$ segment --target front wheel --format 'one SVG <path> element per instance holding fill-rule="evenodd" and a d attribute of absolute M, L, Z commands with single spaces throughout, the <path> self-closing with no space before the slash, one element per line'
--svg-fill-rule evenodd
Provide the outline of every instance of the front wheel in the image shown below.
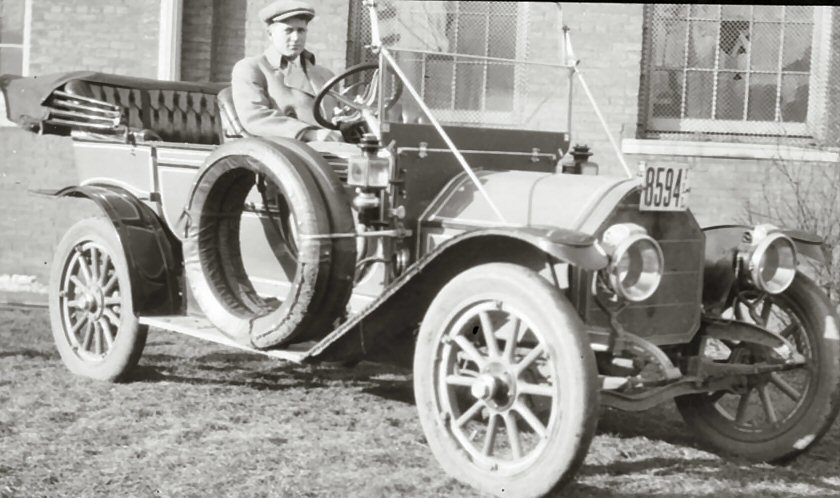
<path fill-rule="evenodd" d="M 584 459 L 596 427 L 598 406 L 597 375 L 594 358 L 581 323 L 574 309 L 555 288 L 530 269 L 506 263 L 491 263 L 470 269 L 458 275 L 443 288 L 432 302 L 422 322 L 414 355 L 414 390 L 421 423 L 433 453 L 443 468 L 454 477 L 488 493 L 507 496 L 536 496 L 544 494 L 567 483 Z"/>
<path fill-rule="evenodd" d="M 49 307 L 52 330 L 56 346 L 65 365 L 72 373 L 100 380 L 119 381 L 135 366 L 145 345 L 147 327 L 140 325 L 133 311 L 130 281 L 125 256 L 112 223 L 104 218 L 92 218 L 79 221 L 67 231 L 57 247 L 50 279 Z"/>
<path fill-rule="evenodd" d="M 837 316 L 832 305 L 816 284 L 802 274 L 798 274 L 789 289 L 778 295 L 759 294 L 753 291 L 741 292 L 730 311 L 735 318 L 753 322 L 785 337 L 798 352 L 807 359 L 804 366 L 791 370 L 746 376 L 735 390 L 689 395 L 675 399 L 679 410 L 687 423 L 695 433 L 720 452 L 757 461 L 783 463 L 795 457 L 816 443 L 830 427 L 840 407 L 840 339 Z M 745 346 L 730 343 L 723 354 L 729 357 L 721 361 L 739 363 L 763 360 Z"/>

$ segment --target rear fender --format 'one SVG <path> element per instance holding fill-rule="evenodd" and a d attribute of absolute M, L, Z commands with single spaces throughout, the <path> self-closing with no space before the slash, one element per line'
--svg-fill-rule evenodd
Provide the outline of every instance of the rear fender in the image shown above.
<path fill-rule="evenodd" d="M 703 302 L 707 308 L 723 304 L 736 278 L 735 271 L 735 259 L 739 246 L 743 241 L 744 234 L 753 227 L 744 225 L 723 225 L 703 228 L 706 237 L 704 279 Z M 791 238 L 795 244 L 797 253 L 810 258 L 820 264 L 825 265 L 830 259 L 827 247 L 821 237 L 804 231 L 787 229 L 778 230 Z"/>
<path fill-rule="evenodd" d="M 68 187 L 54 191 L 39 190 L 34 193 L 55 197 L 68 197 L 85 198 L 94 202 L 113 223 L 124 251 L 131 283 L 134 311 L 139 315 L 161 315 L 181 313 L 182 301 L 179 281 L 182 257 L 180 245 L 166 229 L 152 209 L 126 190 L 115 186 L 86 185 Z"/>
<path fill-rule="evenodd" d="M 548 268 L 550 275 L 554 264 L 567 263 L 594 271 L 606 266 L 608 258 L 592 236 L 571 231 L 537 227 L 513 227 L 474 230 L 445 241 L 409 268 L 385 289 L 379 297 L 317 344 L 308 354 L 306 361 L 316 361 L 363 358 L 403 366 L 410 366 L 414 347 L 414 335 L 431 301 L 443 286 L 458 274 L 474 266 L 491 262 L 509 262 L 529 267 L 538 272 Z"/>

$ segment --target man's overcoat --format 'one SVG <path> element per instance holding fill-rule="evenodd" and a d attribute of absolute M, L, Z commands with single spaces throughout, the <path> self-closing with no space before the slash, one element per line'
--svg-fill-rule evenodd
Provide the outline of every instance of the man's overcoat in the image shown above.
<path fill-rule="evenodd" d="M 264 136 L 281 136 L 299 138 L 305 130 L 319 128 L 313 116 L 314 96 L 333 75 L 329 69 L 315 64 L 315 58 L 310 52 L 304 51 L 300 57 L 299 66 L 294 68 L 295 62 L 287 61 L 271 46 L 261 55 L 242 59 L 234 67 L 232 73 L 232 98 L 237 115 L 246 131 L 253 135 Z"/>

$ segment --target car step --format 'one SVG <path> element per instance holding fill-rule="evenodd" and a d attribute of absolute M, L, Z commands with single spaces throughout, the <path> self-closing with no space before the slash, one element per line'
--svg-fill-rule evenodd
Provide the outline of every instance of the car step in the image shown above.
<path fill-rule="evenodd" d="M 246 344 L 241 344 L 223 333 L 210 323 L 206 318 L 199 316 L 172 315 L 174 316 L 144 316 L 139 318 L 140 324 L 182 334 L 223 345 L 274 358 L 299 363 L 307 357 L 310 350 L 315 345 L 315 341 L 309 341 L 290 345 L 283 349 L 263 350 L 256 349 Z"/>

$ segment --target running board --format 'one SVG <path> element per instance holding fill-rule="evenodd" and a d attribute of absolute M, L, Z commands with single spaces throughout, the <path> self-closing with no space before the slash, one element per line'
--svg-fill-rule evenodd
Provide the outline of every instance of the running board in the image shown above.
<path fill-rule="evenodd" d="M 314 340 L 291 345 L 283 349 L 269 350 L 260 350 L 237 342 L 217 329 L 205 317 L 195 316 L 174 315 L 176 316 L 144 316 L 139 318 L 140 324 L 186 335 L 207 341 L 278 359 L 300 363 L 308 356 L 311 349 L 315 344 Z"/>

